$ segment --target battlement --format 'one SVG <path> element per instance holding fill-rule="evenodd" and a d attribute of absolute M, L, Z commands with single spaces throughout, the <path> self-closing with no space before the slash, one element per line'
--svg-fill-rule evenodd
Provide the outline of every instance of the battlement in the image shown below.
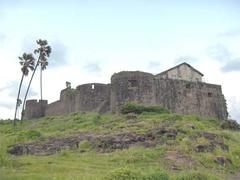
<path fill-rule="evenodd" d="M 123 104 L 127 102 L 132 102 L 149 105 L 160 105 L 168 109 L 173 112 L 184 114 L 194 114 L 209 117 L 214 117 L 220 119 L 227 119 L 227 109 L 225 100 L 220 85 L 211 84 L 205 83 L 201 81 L 202 74 L 191 66 L 185 63 L 183 63 L 162 73 L 155 75 L 149 73 L 138 71 L 123 71 L 112 75 L 111 80 L 111 84 L 91 83 L 79 85 L 74 89 L 68 87 L 61 91 L 59 100 L 48 105 L 46 101 L 39 102 L 36 100 L 27 100 L 25 118 L 34 118 L 44 116 L 44 115 L 49 116 L 67 114 L 73 112 L 85 111 L 108 112 L 119 112 Z"/>
<path fill-rule="evenodd" d="M 45 115 L 46 107 L 47 109 L 48 101 L 46 100 L 39 100 L 39 101 L 35 99 L 34 100 L 30 100 L 26 101 L 26 106 L 24 116 L 24 118 L 28 119 L 29 118 L 37 118 L 41 117 Z"/>

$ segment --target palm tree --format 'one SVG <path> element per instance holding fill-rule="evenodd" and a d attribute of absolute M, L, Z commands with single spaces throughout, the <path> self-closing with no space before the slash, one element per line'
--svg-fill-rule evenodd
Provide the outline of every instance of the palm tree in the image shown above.
<path fill-rule="evenodd" d="M 48 65 L 48 62 L 46 56 L 49 57 L 51 52 L 51 47 L 46 45 L 48 44 L 46 40 L 44 41 L 39 40 L 38 43 L 41 46 L 33 52 L 38 53 L 40 57 L 42 52 L 42 56 L 40 60 L 40 67 L 41 65 L 40 72 L 40 89 L 41 105 L 41 114 L 43 114 L 42 99 L 43 99 L 42 92 L 42 71 L 46 69 Z"/>
<path fill-rule="evenodd" d="M 39 53 L 39 56 L 37 62 L 35 66 L 30 80 L 28 86 L 24 99 L 22 111 L 21 121 L 22 120 L 24 116 L 25 106 L 26 101 L 27 97 L 31 84 L 32 80 L 34 76 L 38 66 L 41 65 L 40 74 L 40 83 L 41 99 L 42 101 L 42 70 L 46 69 L 47 65 L 48 65 L 47 58 L 48 57 L 50 56 L 51 51 L 51 47 L 46 45 L 48 44 L 47 40 L 42 40 L 40 39 L 36 41 L 39 46 L 39 48 L 35 49 L 34 52 L 35 54 Z"/>
<path fill-rule="evenodd" d="M 14 128 L 16 124 L 16 116 L 18 107 L 21 105 L 21 100 L 19 99 L 22 85 L 23 79 L 25 75 L 26 77 L 29 73 L 29 69 L 32 70 L 34 69 L 35 60 L 32 54 L 29 54 L 25 53 L 21 56 L 23 57 L 19 57 L 20 61 L 21 62 L 19 62 L 22 67 L 21 66 L 22 75 L 19 87 L 18 92 L 16 103 L 14 119 Z"/>

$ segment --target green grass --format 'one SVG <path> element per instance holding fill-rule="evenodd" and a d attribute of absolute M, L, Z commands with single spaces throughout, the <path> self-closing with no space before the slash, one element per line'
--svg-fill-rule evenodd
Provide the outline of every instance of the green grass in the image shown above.
<path fill-rule="evenodd" d="M 240 171 L 240 132 L 227 130 L 221 128 L 220 122 L 214 119 L 207 119 L 192 115 L 180 115 L 162 111 L 137 113 L 135 118 L 124 114 L 118 114 L 78 113 L 73 113 L 68 115 L 55 117 L 47 117 L 31 120 L 25 120 L 21 125 L 18 121 L 16 130 L 13 129 L 11 120 L 0 121 L 0 179 L 34 180 L 57 179 L 122 179 L 139 179 L 188 180 L 195 179 L 199 180 L 204 179 L 222 179 L 226 176 Z M 176 139 L 169 139 L 164 136 L 160 137 L 165 143 L 154 146 L 146 147 L 142 145 L 136 144 L 128 149 L 118 150 L 112 152 L 104 153 L 96 151 L 87 140 L 82 141 L 77 149 L 63 149 L 57 154 L 45 156 L 43 155 L 30 155 L 14 156 L 7 153 L 8 146 L 16 143 L 36 141 L 44 142 L 50 137 L 67 137 L 82 132 L 86 132 L 96 134 L 106 134 L 111 135 L 127 132 L 133 132 L 140 135 L 144 134 L 150 130 L 160 128 L 178 131 Z M 202 132 L 210 132 L 216 134 L 219 139 L 225 144 L 229 146 L 229 152 L 225 151 L 218 147 L 215 148 L 213 152 L 195 152 L 194 147 L 198 144 L 202 144 L 209 143 L 209 140 L 199 135 Z M 168 151 L 177 151 L 183 158 L 178 161 L 174 160 L 166 160 L 165 156 Z M 220 165 L 213 161 L 213 156 L 224 156 L 231 160 L 232 164 Z M 180 170 L 173 170 L 171 166 L 176 166 Z M 185 162 L 189 157 L 193 163 Z"/>

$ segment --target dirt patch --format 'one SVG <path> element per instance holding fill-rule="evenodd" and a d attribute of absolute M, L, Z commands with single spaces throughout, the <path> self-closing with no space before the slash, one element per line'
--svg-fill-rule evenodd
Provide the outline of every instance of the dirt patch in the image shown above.
<path fill-rule="evenodd" d="M 170 169 L 175 170 L 181 170 L 181 165 L 183 164 L 188 166 L 191 167 L 195 165 L 196 165 L 196 161 L 192 160 L 192 158 L 190 156 L 184 155 L 177 151 L 167 151 L 165 154 L 164 159 L 169 161 L 173 161 L 174 163 L 175 164 L 171 164 Z"/>
<path fill-rule="evenodd" d="M 8 153 L 15 155 L 29 154 L 44 155 L 49 155 L 54 154 L 66 148 L 72 149 L 79 148 L 79 144 L 84 140 L 87 140 L 92 148 L 96 149 L 96 151 L 101 152 L 109 152 L 113 151 L 117 149 L 124 149 L 128 148 L 132 145 L 137 144 L 137 143 L 144 146 L 148 146 L 150 143 L 152 147 L 158 144 L 163 144 L 164 142 L 162 137 L 166 137 L 168 139 L 175 139 L 177 135 L 177 131 L 173 129 L 168 130 L 164 129 L 153 129 L 142 135 L 139 135 L 135 133 L 131 132 L 108 135 L 110 134 L 80 133 L 76 135 L 64 138 L 60 138 L 52 137 L 45 141 L 35 141 L 23 143 L 20 143 L 10 146 L 8 150 Z"/>

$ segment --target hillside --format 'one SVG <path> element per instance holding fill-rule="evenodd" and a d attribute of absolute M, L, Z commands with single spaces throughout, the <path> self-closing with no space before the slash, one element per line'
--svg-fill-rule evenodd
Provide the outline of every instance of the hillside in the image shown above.
<path fill-rule="evenodd" d="M 175 179 L 179 180 L 196 179 L 238 179 L 240 170 L 240 130 L 228 130 L 219 120 L 202 118 L 194 115 L 182 115 L 169 113 L 166 111 L 154 111 L 156 112 L 142 112 L 119 114 L 77 113 L 73 113 L 65 116 L 47 117 L 29 120 L 25 120 L 22 124 L 18 123 L 14 132 L 11 120 L 0 121 L 0 179 L 32 179 L 129 179 Z"/>

